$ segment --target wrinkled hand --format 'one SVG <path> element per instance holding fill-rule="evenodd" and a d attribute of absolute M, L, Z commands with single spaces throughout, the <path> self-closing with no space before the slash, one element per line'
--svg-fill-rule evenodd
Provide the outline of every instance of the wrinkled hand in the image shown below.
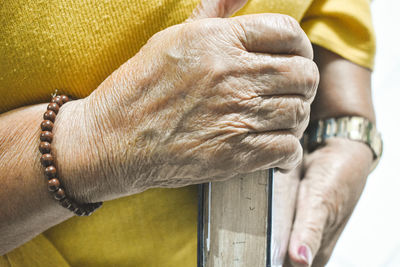
<path fill-rule="evenodd" d="M 285 266 L 311 266 L 322 267 L 327 263 L 331 255 L 335 245 L 349 218 L 363 190 L 372 162 L 372 152 L 366 145 L 359 142 L 339 138 L 328 140 L 326 145 L 305 156 L 303 162 L 303 177 L 300 183 L 298 193 L 295 218 L 289 244 L 288 256 Z"/>
<path fill-rule="evenodd" d="M 298 140 L 308 124 L 311 103 L 315 95 L 319 77 L 316 65 L 312 60 L 313 53 L 310 41 L 294 19 L 286 15 L 270 14 L 259 14 L 229 18 L 219 18 L 191 19 L 184 23 L 166 29 L 154 35 L 140 51 L 117 70 L 85 100 L 88 120 L 86 127 L 90 130 L 96 152 L 88 164 L 99 174 L 91 177 L 91 186 L 85 189 L 80 180 L 78 190 L 87 191 L 94 183 L 107 186 L 107 196 L 103 200 L 139 192 L 152 187 L 175 187 L 229 178 L 239 174 L 272 167 L 292 169 L 302 160 L 302 149 Z M 73 162 L 69 166 L 83 165 L 87 163 Z M 92 193 L 105 191 L 98 186 Z M 232 12 L 233 8 L 227 8 L 228 12 Z M 235 0 L 226 2 L 235 4 Z"/>

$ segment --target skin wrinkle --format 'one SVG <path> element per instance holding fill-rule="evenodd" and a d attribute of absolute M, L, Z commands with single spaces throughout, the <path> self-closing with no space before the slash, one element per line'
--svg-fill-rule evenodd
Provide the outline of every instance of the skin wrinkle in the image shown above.
<path fill-rule="evenodd" d="M 74 154 L 79 162 L 86 162 L 85 154 L 91 151 L 87 151 L 78 153 L 72 148 L 63 141 L 59 136 L 75 136 L 78 134 L 77 138 L 70 144 L 72 145 L 76 143 L 86 143 L 81 141 L 83 137 L 86 132 L 86 127 L 83 125 L 79 125 L 81 126 L 78 133 L 74 133 L 70 132 L 70 127 L 66 127 L 63 123 L 69 115 L 68 109 L 73 109 L 76 104 L 82 100 L 78 100 L 71 105 L 72 101 L 63 105 L 58 114 L 53 128 L 54 138 L 51 145 L 53 154 L 56 159 L 56 167 L 58 174 L 65 189 L 67 194 L 68 194 L 75 199 L 81 199 L 86 200 L 87 196 L 86 192 L 79 194 L 79 191 L 70 190 L 71 188 L 75 188 L 78 183 L 73 180 L 69 179 L 68 175 L 64 175 L 65 171 L 71 166 L 65 166 L 62 162 L 67 159 L 69 155 Z M 78 121 L 81 121 L 80 114 L 87 114 L 81 105 L 79 109 L 75 109 L 74 116 Z M 72 126 L 72 128 L 76 125 L 76 121 L 71 121 L 69 126 Z M 89 172 L 90 168 L 89 165 L 85 166 Z M 73 174 L 76 175 L 76 170 L 72 169 Z M 60 146 L 66 149 L 59 149 Z M 59 151 L 63 151 L 60 154 Z"/>
<path fill-rule="evenodd" d="M 171 101 L 169 100 L 165 101 L 167 102 Z M 161 107 L 160 105 L 159 107 Z M 136 115 L 135 117 L 137 117 Z M 129 143 L 128 142 L 128 144 L 129 144 Z"/>
<path fill-rule="evenodd" d="M 248 38 L 246 32 L 246 31 L 240 20 L 229 20 L 230 24 L 231 22 L 231 27 L 233 31 L 240 42 L 241 45 L 237 48 L 243 49 L 247 51 L 249 51 L 245 45 L 246 44 L 248 43 Z"/>
<path fill-rule="evenodd" d="M 203 146 L 204 145 L 207 145 L 207 141 L 200 144 Z M 225 165 L 224 169 L 226 167 Z M 213 141 L 212 139 L 211 141 Z M 230 155 L 231 157 L 231 154 Z"/>
<path fill-rule="evenodd" d="M 215 97 L 217 96 L 212 96 Z M 226 106 L 226 105 L 225 104 L 225 106 Z M 256 104 L 256 106 L 257 106 L 257 105 Z"/>
<path fill-rule="evenodd" d="M 247 71 L 246 73 L 234 72 L 224 76 L 224 82 L 227 83 L 237 80 L 237 84 L 242 84 L 251 81 L 251 82 L 248 88 L 266 88 L 267 90 L 256 92 L 260 95 L 278 95 L 283 93 L 296 94 L 303 96 L 311 102 L 314 96 L 312 92 L 314 92 L 319 80 L 314 78 L 318 76 L 318 70 L 314 62 L 307 59 L 301 59 L 297 56 L 281 60 L 273 59 L 272 62 L 278 61 L 279 65 L 272 63 L 257 65 L 263 67 L 260 69 L 250 69 L 255 71 Z M 255 59 L 263 62 L 271 62 L 271 56 L 263 55 Z M 308 70 L 310 69 L 314 71 L 310 73 Z M 294 69 L 293 65 L 298 66 Z M 297 81 L 297 83 L 293 83 L 293 81 Z M 307 89 L 312 88 L 312 91 Z M 276 77 L 270 77 L 271 75 Z"/>
<path fill-rule="evenodd" d="M 272 107 L 262 112 L 260 107 L 262 104 L 255 103 L 254 106 L 255 111 L 253 109 L 251 114 L 250 112 L 247 118 L 261 118 L 266 124 L 263 129 L 255 130 L 255 126 L 251 128 L 257 132 L 263 132 L 268 130 L 272 131 L 281 130 L 287 130 L 292 131 L 297 135 L 301 135 L 302 131 L 303 132 L 308 121 L 306 114 L 308 114 L 309 110 L 309 105 L 301 101 L 301 97 L 295 96 L 291 96 L 287 95 L 283 98 L 274 96 L 272 97 L 265 97 L 253 98 L 256 99 L 260 99 L 260 101 L 264 101 L 268 104 L 272 103 L 274 105 Z M 285 101 L 298 101 L 299 104 L 286 104 Z M 284 118 L 289 116 L 290 119 L 286 122 Z M 276 125 L 276 127 L 267 127 L 271 124 L 272 125 Z M 274 121 L 275 118 L 279 121 Z M 254 116 L 254 112 L 256 115 L 258 116 Z M 308 108 L 303 108 L 306 106 Z"/>
<path fill-rule="evenodd" d="M 124 173 L 123 165 L 115 165 L 115 162 L 121 162 L 121 157 L 117 158 L 114 152 L 115 147 L 118 143 L 111 147 L 113 148 L 108 150 L 106 149 L 109 145 L 111 143 L 107 141 L 108 130 L 107 128 L 110 123 L 105 120 L 100 116 L 90 116 L 94 119 L 86 121 L 85 128 L 91 131 L 90 136 L 96 136 L 97 142 L 91 142 L 89 137 L 89 142 L 93 144 L 96 148 L 97 153 L 95 152 L 94 154 L 99 154 L 104 155 L 105 159 L 101 160 L 97 163 L 99 165 L 101 174 L 107 179 L 103 179 L 108 183 L 109 188 L 113 188 L 112 184 L 107 178 L 110 172 L 114 177 L 121 177 L 121 173 Z M 102 114 L 103 110 L 95 109 L 99 107 L 98 105 L 90 107 L 90 111 L 96 114 Z M 92 192 L 96 190 L 97 186 L 92 183 L 90 188 Z M 85 113 L 89 111 L 88 107 L 84 105 Z M 124 152 L 124 150 L 118 149 L 118 151 Z M 106 131 L 103 130 L 105 125 Z M 94 158 L 98 159 L 98 156 Z"/>

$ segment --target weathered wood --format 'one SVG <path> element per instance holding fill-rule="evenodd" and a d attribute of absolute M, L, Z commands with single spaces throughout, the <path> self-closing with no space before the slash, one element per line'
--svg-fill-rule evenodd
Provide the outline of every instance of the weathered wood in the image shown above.
<path fill-rule="evenodd" d="M 268 186 L 268 171 L 259 171 L 226 181 L 222 182 L 215 182 L 203 186 L 203 202 L 200 206 L 204 212 L 199 215 L 203 217 L 203 228 L 200 224 L 199 246 L 203 245 L 203 249 L 199 251 L 199 266 L 210 267 L 241 267 L 245 266 L 260 267 L 265 267 L 267 262 L 267 248 Z"/>

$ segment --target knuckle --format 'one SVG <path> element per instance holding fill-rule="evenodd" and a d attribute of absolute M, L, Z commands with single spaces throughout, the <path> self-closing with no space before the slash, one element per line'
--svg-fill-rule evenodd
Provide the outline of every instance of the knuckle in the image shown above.
<path fill-rule="evenodd" d="M 307 75 L 305 75 L 305 83 L 307 91 L 308 92 L 307 97 L 312 100 L 313 100 L 316 94 L 319 82 L 319 72 L 317 64 L 313 61 L 311 60 L 307 60 Z"/>
<path fill-rule="evenodd" d="M 292 123 L 293 124 L 292 129 L 296 131 L 298 128 L 300 124 L 300 123 L 304 117 L 303 106 L 302 100 L 298 97 L 293 97 L 292 100 L 291 111 L 293 115 L 292 120 L 293 120 Z"/>
<path fill-rule="evenodd" d="M 308 124 L 310 115 L 310 105 L 308 102 L 301 100 L 300 99 L 297 103 L 295 113 L 296 122 L 295 123 L 294 133 L 297 138 L 301 138 Z"/>
<path fill-rule="evenodd" d="M 325 197 L 323 201 L 323 205 L 326 209 L 327 215 L 328 213 L 326 224 L 327 229 L 335 229 L 341 225 L 341 222 L 344 222 L 341 217 L 341 211 L 344 209 L 342 203 L 339 202 L 339 198 L 338 196 L 340 193 L 335 190 L 331 190 L 331 191 L 327 193 L 327 197 Z"/>
<path fill-rule="evenodd" d="M 313 57 L 313 51 L 311 43 L 297 21 L 293 18 L 289 16 L 285 15 L 280 15 L 277 23 L 280 31 L 280 38 L 283 43 L 286 43 L 288 50 L 289 55 L 293 53 L 312 59 Z"/>
<path fill-rule="evenodd" d="M 204 68 L 213 79 L 213 80 L 217 80 L 220 81 L 220 80 L 225 78 L 229 75 L 232 70 L 230 64 L 228 64 L 223 60 L 219 58 L 213 58 L 205 57 L 203 63 L 204 61 Z"/>
<path fill-rule="evenodd" d="M 281 19 L 288 25 L 293 28 L 295 29 L 299 29 L 300 27 L 300 26 L 297 20 L 291 16 L 290 15 L 280 14 Z"/>
<path fill-rule="evenodd" d="M 310 104 L 300 97 L 296 96 L 289 97 L 284 97 L 279 99 L 275 108 L 274 113 L 276 118 L 281 124 L 283 128 L 288 130 L 298 138 L 300 138 L 308 123 L 310 111 Z"/>
<path fill-rule="evenodd" d="M 291 72 L 296 78 L 292 79 L 296 87 L 297 85 L 300 93 L 304 95 L 307 100 L 313 100 L 315 96 L 317 90 L 319 79 L 319 71 L 317 66 L 315 62 L 309 59 L 300 56 L 294 58 L 293 63 L 290 67 L 291 68 Z"/>
<path fill-rule="evenodd" d="M 301 145 L 299 141 L 296 137 L 292 135 L 288 135 L 285 139 L 285 140 L 282 145 L 281 143 L 282 153 L 283 159 L 280 166 L 277 166 L 284 169 L 293 169 L 298 166 L 301 162 L 302 160 L 303 150 Z"/>
<path fill-rule="evenodd" d="M 278 22 L 284 30 L 282 36 L 287 42 L 297 42 L 301 40 L 302 38 L 302 34 L 301 36 L 302 31 L 298 22 L 292 17 L 288 15 L 286 15 L 280 14 L 282 15 L 278 15 Z"/>
<path fill-rule="evenodd" d="M 198 66 L 199 70 L 199 76 L 206 77 L 209 82 L 215 86 L 219 85 L 219 87 L 229 87 L 229 85 L 238 86 L 237 81 L 229 77 L 236 73 L 237 71 L 234 66 L 230 61 L 218 56 L 209 56 L 208 54 L 204 54 L 200 57 Z"/>
<path fill-rule="evenodd" d="M 226 20 L 229 24 L 231 29 L 236 37 L 240 40 L 241 44 L 243 44 L 247 42 L 247 37 L 245 27 L 241 19 L 228 19 L 230 20 Z"/>

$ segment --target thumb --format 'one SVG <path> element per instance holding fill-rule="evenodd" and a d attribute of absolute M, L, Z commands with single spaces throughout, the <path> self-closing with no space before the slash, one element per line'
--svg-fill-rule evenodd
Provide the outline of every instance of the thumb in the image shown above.
<path fill-rule="evenodd" d="M 242 7 L 243 7 L 248 0 L 202 0 L 200 4 L 196 8 L 193 12 L 191 16 L 187 19 L 187 23 L 188 22 L 199 19 L 206 18 L 215 18 L 217 17 L 226 18 L 231 16 Z"/>
<path fill-rule="evenodd" d="M 288 252 L 290 260 L 293 266 L 303 267 L 304 266 L 311 266 L 313 260 L 320 247 L 324 231 L 324 229 L 328 219 L 328 210 L 323 203 L 324 196 L 319 191 L 313 179 L 309 179 L 306 175 L 300 184 L 296 210 L 296 215 L 292 230 Z"/>

